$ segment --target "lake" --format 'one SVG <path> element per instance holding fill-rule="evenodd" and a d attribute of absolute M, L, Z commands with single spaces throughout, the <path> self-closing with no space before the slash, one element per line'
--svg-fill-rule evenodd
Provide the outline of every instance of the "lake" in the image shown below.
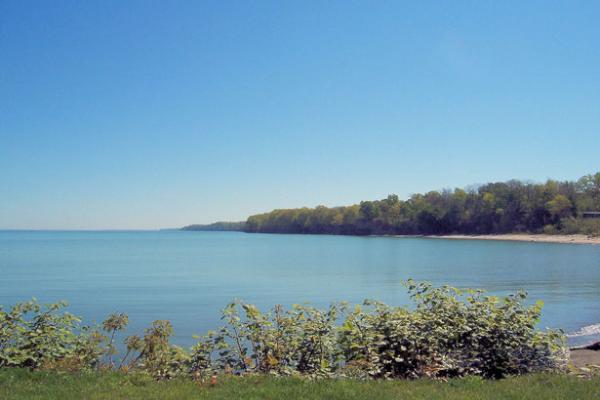
<path fill-rule="evenodd" d="M 600 339 L 600 246 L 515 242 L 413 238 L 249 234 L 233 232 L 133 231 L 0 231 L 0 304 L 6 306 L 35 297 L 42 302 L 69 301 L 69 310 L 89 322 L 100 322 L 109 312 L 120 311 L 129 313 L 131 323 L 127 333 L 138 333 L 154 319 L 169 319 L 175 327 L 175 343 L 186 346 L 193 343 L 191 336 L 219 326 L 219 310 L 235 297 L 264 308 L 279 304 L 287 305 L 306 302 L 322 307 L 336 301 L 360 302 L 366 298 L 381 300 L 390 304 L 411 304 L 401 282 L 409 278 L 462 287 L 484 288 L 494 294 L 507 294 L 522 288 L 529 293 L 531 301 L 542 299 L 545 303 L 540 327 L 559 327 L 571 334 L 570 341 L 574 346 Z"/>

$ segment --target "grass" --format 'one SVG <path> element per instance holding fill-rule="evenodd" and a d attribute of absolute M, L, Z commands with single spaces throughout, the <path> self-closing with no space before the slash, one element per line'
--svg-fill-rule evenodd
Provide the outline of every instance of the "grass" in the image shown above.
<path fill-rule="evenodd" d="M 459 379 L 446 382 L 439 382 L 427 380 L 407 381 L 373 381 L 365 382 L 345 380 L 327 380 L 311 381 L 291 378 L 253 377 L 238 378 L 234 377 L 221 378 L 215 387 L 200 386 L 189 380 L 175 380 L 164 382 L 156 382 L 145 376 L 113 373 L 93 374 L 74 374 L 50 372 L 33 372 L 21 369 L 0 369 L 0 399 L 6 400 L 15 399 L 84 399 L 88 400 L 103 399 L 210 399 L 262 399 L 308 400 L 313 399 L 374 399 L 425 399 L 429 400 L 476 399 L 600 399 L 600 378 L 583 379 L 565 375 L 531 375 L 495 381 L 486 381 L 476 378 Z"/>

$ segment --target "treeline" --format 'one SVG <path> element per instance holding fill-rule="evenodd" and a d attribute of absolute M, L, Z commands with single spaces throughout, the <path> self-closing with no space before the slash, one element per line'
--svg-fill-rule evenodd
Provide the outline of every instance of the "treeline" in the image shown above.
<path fill-rule="evenodd" d="M 195 224 L 186 226 L 182 228 L 182 230 L 193 231 L 244 231 L 245 225 L 245 221 L 237 222 L 227 222 L 221 221 L 210 224 Z"/>
<path fill-rule="evenodd" d="M 247 232 L 363 235 L 376 234 L 484 234 L 517 232 L 546 233 L 582 233 L 600 236 L 600 219 L 582 219 L 582 212 L 600 211 L 600 172 L 584 176 L 576 181 L 562 181 L 549 180 L 544 183 L 532 183 L 513 180 L 505 182 L 489 183 L 470 190 L 459 189 L 438 191 L 412 195 L 408 200 L 401 200 L 393 194 L 382 200 L 366 201 L 350 206 L 329 208 L 324 206 L 314 208 L 280 209 L 267 213 L 249 216 L 244 227 Z"/>

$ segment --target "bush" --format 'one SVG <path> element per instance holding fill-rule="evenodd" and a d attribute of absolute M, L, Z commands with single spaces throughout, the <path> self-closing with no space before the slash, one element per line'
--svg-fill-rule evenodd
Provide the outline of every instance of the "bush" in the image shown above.
<path fill-rule="evenodd" d="M 52 304 L 43 307 L 34 300 L 17 304 L 7 311 L 0 307 L 0 367 L 25 367 L 33 369 L 60 365 L 64 369 L 86 369 L 91 368 L 96 364 L 101 353 L 98 344 L 104 339 L 98 332 L 81 326 L 78 318 L 67 312 L 62 313 L 58 312 L 67 305 L 63 302 Z"/>
<path fill-rule="evenodd" d="M 561 221 L 561 227 L 558 233 L 569 234 L 582 234 L 595 237 L 600 236 L 600 219 L 591 219 L 573 218 L 569 218 Z"/>
<path fill-rule="evenodd" d="M 205 379 L 216 373 L 290 375 L 314 377 L 397 378 L 442 378 L 472 375 L 493 378 L 543 371 L 560 371 L 565 369 L 567 358 L 564 336 L 560 331 L 539 331 L 534 328 L 539 318 L 542 304 L 525 305 L 526 296 L 523 292 L 503 298 L 484 295 L 483 291 L 469 290 L 463 291 L 446 286 L 437 289 L 429 284 L 409 281 L 406 285 L 416 306 L 412 309 L 390 306 L 379 302 L 367 301 L 361 306 L 335 305 L 324 311 L 313 307 L 296 305 L 287 311 L 278 306 L 263 314 L 255 306 L 234 301 L 222 311 L 224 327 L 198 338 L 197 344 L 188 352 L 169 343 L 173 330 L 169 321 L 155 321 L 142 337 L 134 335 L 124 338 L 126 351 L 117 364 L 112 359 L 118 354 L 114 342 L 117 332 L 124 330 L 128 322 L 126 314 L 111 314 L 101 327 L 82 327 L 78 318 L 60 311 L 65 304 L 59 303 L 42 308 L 34 301 L 16 305 L 9 311 L 0 310 L 0 367 L 24 367 L 35 369 L 83 370 L 97 368 L 140 372 L 159 380 L 180 376 L 191 376 L 195 379 Z"/>
<path fill-rule="evenodd" d="M 565 369 L 566 365 L 565 343 L 561 331 L 540 332 L 534 329 L 540 316 L 541 302 L 527 308 L 524 304 L 526 296 L 523 292 L 500 299 L 493 296 L 484 296 L 482 291 L 468 290 L 464 292 L 451 287 L 433 288 L 430 284 L 408 282 L 408 289 L 416 303 L 416 310 L 410 311 L 401 307 L 393 307 L 380 303 L 366 303 L 367 310 L 357 307 L 349 313 L 341 329 L 341 343 L 345 360 L 360 365 L 367 374 L 374 377 L 397 378 L 438 377 L 453 377 L 469 375 L 478 375 L 495 378 L 537 371 Z"/>
<path fill-rule="evenodd" d="M 542 230 L 542 233 L 545 234 L 551 235 L 554 234 L 559 234 L 563 233 L 557 227 L 553 225 L 545 225 Z"/>
<path fill-rule="evenodd" d="M 368 301 L 362 306 L 349 307 L 346 303 L 325 312 L 309 307 L 295 306 L 285 312 L 279 306 L 264 315 L 252 305 L 232 302 L 224 311 L 224 319 L 227 324 L 220 332 L 204 337 L 193 350 L 192 359 L 197 360 L 194 369 L 197 373 L 206 374 L 221 370 L 239 373 L 259 372 L 278 375 L 341 376 L 384 378 L 453 377 L 471 375 L 495 378 L 538 371 L 558 371 L 566 369 L 567 356 L 563 332 L 552 330 L 542 332 L 535 329 L 542 307 L 541 301 L 529 307 L 525 306 L 526 294 L 522 292 L 503 298 L 487 296 L 481 291 L 470 290 L 462 291 L 449 287 L 435 288 L 428 284 L 408 282 L 407 286 L 416 305 L 414 310 Z M 344 316 L 341 325 L 336 324 L 338 313 Z"/>

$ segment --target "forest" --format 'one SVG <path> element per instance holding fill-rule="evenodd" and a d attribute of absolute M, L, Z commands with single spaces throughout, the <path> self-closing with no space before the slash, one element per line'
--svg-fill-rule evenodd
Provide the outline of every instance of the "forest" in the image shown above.
<path fill-rule="evenodd" d="M 266 213 L 253 215 L 248 218 L 244 228 L 245 232 L 368 235 L 378 234 L 419 235 L 468 234 L 487 234 L 519 232 L 561 234 L 579 233 L 596 236 L 600 235 L 600 218 L 590 212 L 600 212 L 600 172 L 582 177 L 576 181 L 563 181 L 549 180 L 544 183 L 536 183 L 513 180 L 503 182 L 489 183 L 468 189 L 443 190 L 411 195 L 406 201 L 393 194 L 382 200 L 364 201 L 350 206 L 332 207 L 318 206 L 314 208 L 279 209 Z"/>

